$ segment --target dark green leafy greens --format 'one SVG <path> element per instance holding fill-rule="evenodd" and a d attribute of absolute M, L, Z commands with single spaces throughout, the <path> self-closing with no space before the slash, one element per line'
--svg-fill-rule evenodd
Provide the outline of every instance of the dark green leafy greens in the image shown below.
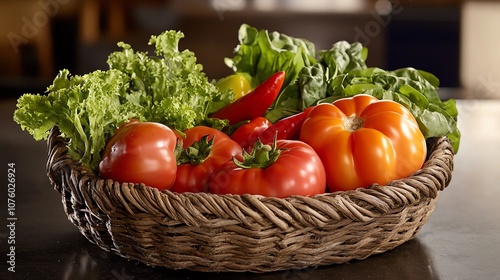
<path fill-rule="evenodd" d="M 316 62 L 314 44 L 306 40 L 294 38 L 290 36 L 276 32 L 269 33 L 265 30 L 258 30 L 244 23 L 240 28 L 238 35 L 241 43 L 238 47 L 236 54 L 232 59 L 226 58 L 225 60 L 226 64 L 241 73 L 246 74 L 253 87 L 257 86 L 273 74 L 279 71 L 285 71 L 286 75 L 285 81 L 283 87 L 286 87 L 291 81 L 295 79 L 303 67 L 311 65 Z"/>
<path fill-rule="evenodd" d="M 458 111 L 454 99 L 442 101 L 438 95 L 439 79 L 430 73 L 410 67 L 388 71 L 373 67 L 367 67 L 365 62 L 369 51 L 359 43 L 337 42 L 328 50 L 322 50 L 316 51 L 312 43 L 304 39 L 295 38 L 275 32 L 270 33 L 265 30 L 258 30 L 245 24 L 240 27 L 239 34 L 239 43 L 233 58 L 226 58 L 226 64 L 236 72 L 247 75 L 254 84 L 262 81 L 277 71 L 286 71 L 287 79 L 279 96 L 266 115 L 272 122 L 301 111 L 310 106 L 325 102 L 332 102 L 338 99 L 363 93 L 372 95 L 380 99 L 394 100 L 408 108 L 418 121 L 421 130 L 426 138 L 442 136 L 448 136 L 455 151 L 459 151 L 460 133 L 457 126 Z"/>
<path fill-rule="evenodd" d="M 232 101 L 233 95 L 229 92 L 221 92 L 205 75 L 200 64 L 197 64 L 195 54 L 188 50 L 178 51 L 179 40 L 184 37 L 183 32 L 167 31 L 157 36 L 152 36 L 149 43 L 155 46 L 157 56 L 150 56 L 145 52 L 135 52 L 130 45 L 123 43 L 117 45 L 122 49 L 113 53 L 108 57 L 109 70 L 103 71 L 99 70 L 83 75 L 71 76 L 68 70 L 62 70 L 47 89 L 47 94 L 24 94 L 18 99 L 17 108 L 14 114 L 14 119 L 22 128 L 32 134 L 36 140 L 45 139 L 52 127 L 58 126 L 63 136 L 70 140 L 68 147 L 72 156 L 95 171 L 101 158 L 100 154 L 107 141 L 121 124 L 132 118 L 163 123 L 177 130 L 183 130 L 201 124 L 207 124 L 207 116 Z M 225 121 L 211 120 L 210 125 L 216 127 L 222 127 L 226 125 Z"/>

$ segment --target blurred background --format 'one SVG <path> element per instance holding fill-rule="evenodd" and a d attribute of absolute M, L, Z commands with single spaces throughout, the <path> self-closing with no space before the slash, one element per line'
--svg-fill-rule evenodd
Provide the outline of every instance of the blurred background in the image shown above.
<path fill-rule="evenodd" d="M 99 69 L 107 69 L 106 59 L 109 53 L 117 49 L 116 42 L 123 41 L 130 44 L 136 50 L 153 52 L 147 43 L 151 35 L 156 35 L 167 29 L 182 30 L 186 36 L 181 42 L 181 48 L 193 50 L 209 78 L 221 78 L 232 71 L 224 63 L 224 57 L 231 57 L 238 42 L 237 31 L 242 22 L 255 27 L 308 39 L 314 43 L 318 49 L 326 49 L 339 40 L 357 41 L 369 48 L 368 65 L 390 70 L 409 66 L 433 73 L 439 78 L 443 89 L 454 89 L 451 97 L 500 98 L 500 52 L 498 48 L 500 41 L 500 1 L 413 0 L 149 0 L 143 1 L 117 0 L 0 0 L 0 97 L 16 97 L 24 93 L 43 93 L 60 69 L 67 68 L 74 74 L 83 74 Z"/>

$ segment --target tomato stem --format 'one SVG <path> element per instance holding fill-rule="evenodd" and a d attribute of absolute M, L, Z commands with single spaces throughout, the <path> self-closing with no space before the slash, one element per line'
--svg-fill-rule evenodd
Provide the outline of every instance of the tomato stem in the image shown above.
<path fill-rule="evenodd" d="M 258 149 L 256 149 L 255 154 L 255 162 L 260 164 L 268 162 L 270 158 L 270 156 L 269 154 L 272 149 L 273 148 L 269 145 L 263 145 Z"/>
<path fill-rule="evenodd" d="M 361 118 L 357 116 L 351 116 L 353 117 L 349 117 L 344 121 L 344 125 L 347 131 L 352 132 L 353 132 L 363 127 L 364 123 L 364 120 Z"/>
<path fill-rule="evenodd" d="M 182 149 L 182 142 L 179 141 L 176 149 L 177 159 L 177 165 L 188 163 L 195 165 L 198 165 L 204 162 L 205 160 L 210 154 L 213 148 L 213 145 L 215 136 L 214 134 L 210 140 L 208 134 L 201 137 L 199 141 L 195 141 L 191 146 Z M 178 146 L 181 145 L 181 148 Z"/>
<path fill-rule="evenodd" d="M 266 168 L 274 163 L 279 157 L 281 153 L 281 149 L 277 149 L 276 140 L 275 138 L 272 145 L 264 144 L 259 140 L 257 140 L 250 153 L 243 149 L 243 161 L 233 158 L 235 165 L 241 168 L 247 169 L 252 168 Z"/>

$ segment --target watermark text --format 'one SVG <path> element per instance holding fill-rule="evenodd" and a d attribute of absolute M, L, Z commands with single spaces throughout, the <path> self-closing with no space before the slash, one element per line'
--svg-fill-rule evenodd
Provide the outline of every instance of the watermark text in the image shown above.
<path fill-rule="evenodd" d="M 7 268 L 9 272 L 15 272 L 16 266 L 16 224 L 17 220 L 16 213 L 16 170 L 15 163 L 7 163 L 7 176 L 8 180 L 7 185 L 7 209 L 8 215 L 6 221 L 6 225 L 8 234 L 7 245 L 7 262 L 8 266 Z"/>

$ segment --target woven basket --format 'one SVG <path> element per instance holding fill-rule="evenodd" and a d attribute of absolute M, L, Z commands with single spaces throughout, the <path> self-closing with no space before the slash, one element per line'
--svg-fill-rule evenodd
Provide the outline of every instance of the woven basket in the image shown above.
<path fill-rule="evenodd" d="M 140 184 L 119 183 L 111 180 L 104 180 L 92 174 L 67 153 L 66 141 L 60 135 L 58 128 L 53 128 L 49 137 L 47 171 L 52 185 L 62 196 L 63 206 L 69 219 L 86 238 L 103 249 L 129 259 L 137 260 L 151 266 L 161 266 L 173 269 L 186 269 L 198 271 L 264 272 L 342 263 L 352 260 L 364 259 L 372 255 L 390 250 L 413 238 L 428 219 L 435 206 L 439 191 L 443 190 L 450 182 L 453 166 L 453 152 L 447 137 L 433 139 L 429 144 L 428 158 L 423 167 L 410 177 L 391 182 L 386 186 L 373 185 L 369 188 L 353 191 L 330 193 L 309 197 L 296 196 L 282 199 L 252 195 L 217 195 L 205 193 L 189 193 L 179 194 L 168 191 L 162 191 Z"/>

